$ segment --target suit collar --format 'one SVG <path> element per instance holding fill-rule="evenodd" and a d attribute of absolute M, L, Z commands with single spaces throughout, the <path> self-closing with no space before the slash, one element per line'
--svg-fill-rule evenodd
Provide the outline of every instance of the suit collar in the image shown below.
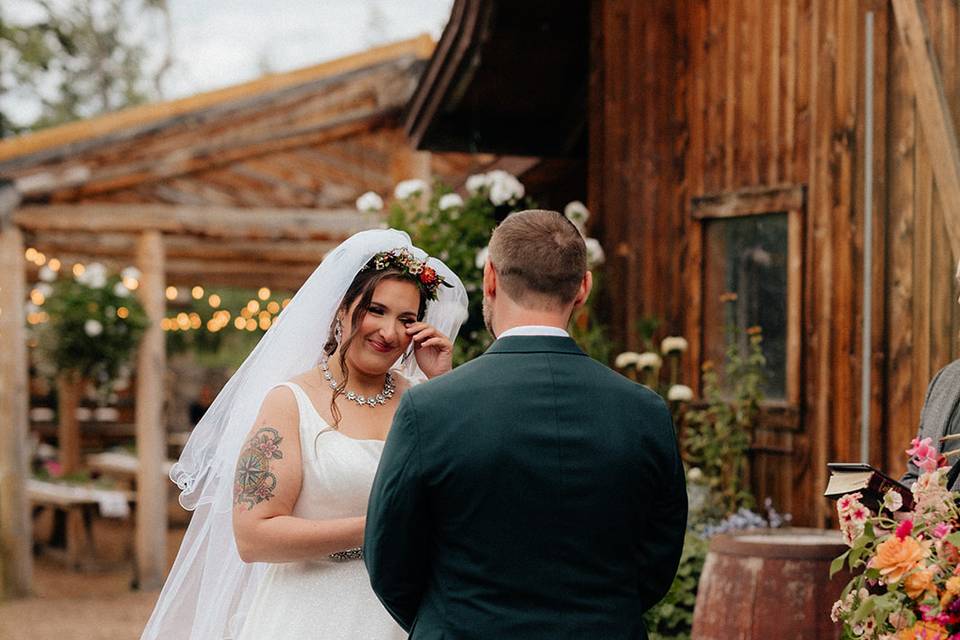
<path fill-rule="evenodd" d="M 547 352 L 586 356 L 573 339 L 568 337 L 550 336 L 507 336 L 496 340 L 486 351 L 485 355 L 509 353 L 530 353 Z"/>

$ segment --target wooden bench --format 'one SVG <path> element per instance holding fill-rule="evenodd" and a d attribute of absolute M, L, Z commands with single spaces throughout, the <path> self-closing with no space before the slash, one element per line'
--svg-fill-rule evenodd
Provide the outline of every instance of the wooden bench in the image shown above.
<path fill-rule="evenodd" d="M 93 519 L 102 504 L 123 500 L 129 505 L 135 501 L 135 495 L 129 491 L 104 490 L 91 486 L 73 486 L 32 479 L 27 479 L 27 492 L 34 509 L 34 515 L 44 508 L 62 511 L 65 515 L 64 548 L 56 549 L 50 540 L 44 547 L 44 552 L 53 555 L 60 555 L 69 568 L 77 570 L 96 566 L 96 553 L 92 527 Z M 50 538 L 57 536 L 55 530 Z"/>

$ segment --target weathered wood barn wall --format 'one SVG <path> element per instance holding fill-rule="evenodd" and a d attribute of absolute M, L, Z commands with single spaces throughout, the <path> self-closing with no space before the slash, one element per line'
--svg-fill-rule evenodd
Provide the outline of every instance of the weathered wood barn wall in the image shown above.
<path fill-rule="evenodd" d="M 828 524 L 833 506 L 822 497 L 828 461 L 860 459 L 867 105 L 872 103 L 872 289 L 869 373 L 869 459 L 896 475 L 906 466 L 903 452 L 915 432 L 927 383 L 937 369 L 959 355 L 960 316 L 953 276 L 960 243 L 960 160 L 951 126 L 960 122 L 960 10 L 953 0 L 585 0 L 567 2 L 562 13 L 546 1 L 457 0 L 450 21 L 412 100 L 406 126 L 417 148 L 528 154 L 580 163 L 592 212 L 591 231 L 606 246 L 606 305 L 612 338 L 628 349 L 641 348 L 638 322 L 651 316 L 663 319 L 658 335 L 683 334 L 690 340 L 685 379 L 700 387 L 700 365 L 721 355 L 725 312 L 721 304 L 725 244 L 735 244 L 736 231 L 711 232 L 730 222 L 778 226 L 781 253 L 755 255 L 756 260 L 779 262 L 781 281 L 760 285 L 779 290 L 779 325 L 763 326 L 766 345 L 777 343 L 777 390 L 768 399 L 753 445 L 751 473 L 755 492 L 803 524 Z M 872 13 L 872 55 L 865 54 L 867 13 Z M 938 110 L 937 83 L 949 108 Z M 872 102 L 865 95 L 868 74 L 873 79 Z M 921 32 L 926 28 L 933 46 L 929 52 Z M 575 172 L 555 179 L 569 185 Z"/>
<path fill-rule="evenodd" d="M 915 432 L 927 382 L 938 368 L 960 355 L 954 272 L 957 255 L 952 254 L 933 169 L 935 160 L 924 141 L 912 75 L 892 3 L 842 0 L 684 0 L 678 3 L 607 0 L 592 4 L 592 75 L 589 177 L 591 205 L 601 213 L 601 237 L 617 249 L 609 265 L 612 279 L 622 284 L 621 303 L 611 307 L 614 328 L 630 343 L 630 328 L 641 315 L 658 315 L 692 339 L 689 375 L 695 379 L 712 310 L 721 303 L 707 294 L 704 225 L 710 218 L 789 210 L 792 219 L 787 260 L 795 277 L 788 286 L 787 386 L 784 402 L 767 416 L 754 441 L 753 487 L 803 523 L 824 524 L 831 505 L 819 497 L 826 482 L 826 461 L 859 459 L 863 266 L 864 250 L 865 14 L 874 12 L 873 297 L 871 442 L 870 461 L 898 474 L 905 468 L 904 450 Z M 958 76 L 960 21 L 957 2 L 919 2 L 926 18 L 954 122 L 960 122 L 960 80 Z"/>

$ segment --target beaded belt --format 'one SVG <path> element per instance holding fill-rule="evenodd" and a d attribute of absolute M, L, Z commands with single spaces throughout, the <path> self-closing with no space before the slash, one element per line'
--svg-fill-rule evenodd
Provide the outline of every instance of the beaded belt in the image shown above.
<path fill-rule="evenodd" d="M 349 549 L 342 551 L 329 554 L 330 559 L 337 562 L 342 562 L 354 560 L 358 560 L 363 558 L 363 549 L 359 547 L 357 548 Z"/>

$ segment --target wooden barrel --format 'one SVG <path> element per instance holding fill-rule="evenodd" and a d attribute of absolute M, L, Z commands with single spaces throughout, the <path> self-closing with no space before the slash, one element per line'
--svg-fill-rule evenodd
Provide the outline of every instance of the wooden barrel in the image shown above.
<path fill-rule="evenodd" d="M 829 564 L 846 549 L 837 531 L 799 528 L 785 528 L 715 536 L 711 541 L 698 588 L 692 632 L 692 640 L 746 640 L 750 639 L 807 640 L 839 638 L 841 627 L 830 620 L 830 611 L 850 576 L 843 571 L 829 581 Z"/>

